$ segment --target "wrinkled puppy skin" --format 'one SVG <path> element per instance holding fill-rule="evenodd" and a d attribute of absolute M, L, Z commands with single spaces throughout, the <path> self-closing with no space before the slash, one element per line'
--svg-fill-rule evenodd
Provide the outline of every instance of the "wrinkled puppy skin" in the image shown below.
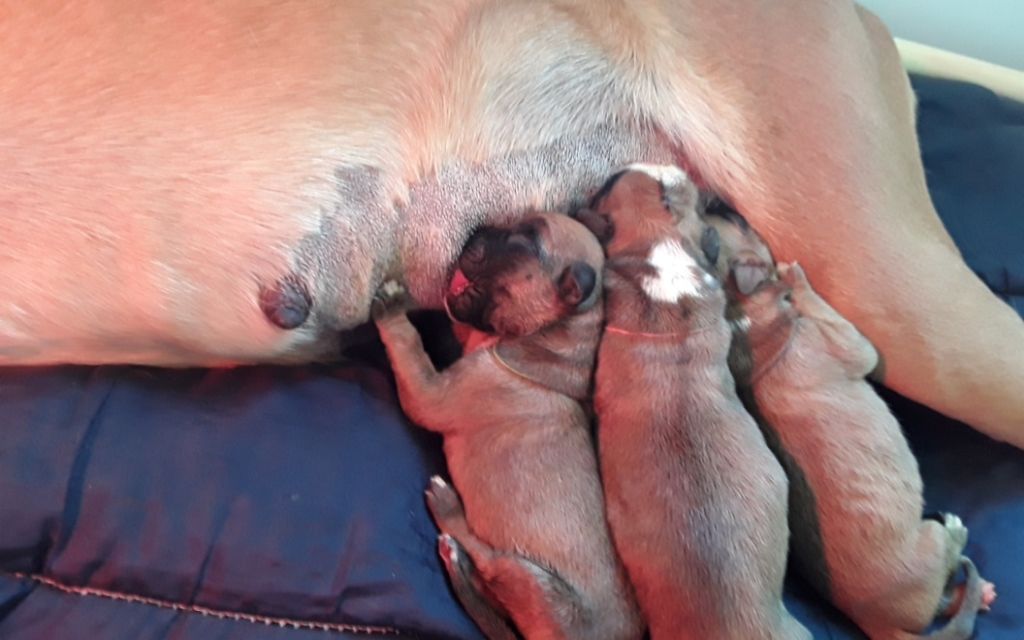
<path fill-rule="evenodd" d="M 739 401 L 727 363 L 731 332 L 724 316 L 725 294 L 707 271 L 717 257 L 711 232 L 696 213 L 696 191 L 683 172 L 673 167 L 637 166 L 613 177 L 588 208 L 576 214 L 604 243 L 607 256 L 605 271 L 606 327 L 599 350 L 594 400 L 598 423 L 600 461 L 611 533 L 654 639 L 770 640 L 811 639 L 810 633 L 788 613 L 781 600 L 787 548 L 787 479 L 753 420 Z"/>
<path fill-rule="evenodd" d="M 790 506 L 791 547 L 796 566 L 818 591 L 846 613 L 873 639 L 916 637 L 950 604 L 957 613 L 933 638 L 965 639 L 971 636 L 977 611 L 988 606 L 996 595 L 991 584 L 981 580 L 973 564 L 962 554 L 968 531 L 957 516 L 943 513 L 937 521 L 923 519 L 922 482 L 916 461 L 893 414 L 864 378 L 878 362 L 874 347 L 855 328 L 815 293 L 799 265 L 779 265 L 777 278 L 770 253 L 757 234 L 734 213 L 710 220 L 720 231 L 723 256 L 739 256 L 721 263 L 738 311 L 733 325 L 746 353 L 734 360 L 742 394 L 752 412 L 760 418 L 768 440 L 787 469 L 791 483 Z M 737 269 L 755 265 L 759 272 L 748 295 L 741 293 Z M 958 599 L 949 585 L 952 576 L 963 565 L 968 579 Z"/>
<path fill-rule="evenodd" d="M 538 214 L 508 226 L 486 227 L 474 234 L 456 265 L 444 298 L 465 355 L 441 373 L 435 370 L 404 310 L 404 290 L 394 285 L 380 291 L 373 313 L 394 372 L 402 407 L 413 422 L 444 435 L 444 448 L 454 487 L 436 477 L 427 492 L 428 505 L 442 533 L 438 546 L 457 597 L 489 638 L 513 638 L 513 625 L 527 638 L 598 640 L 636 640 L 644 630 L 630 588 L 609 537 L 589 420 L 580 402 L 588 396 L 602 321 L 601 280 L 603 257 L 600 246 L 587 229 L 564 214 Z"/>

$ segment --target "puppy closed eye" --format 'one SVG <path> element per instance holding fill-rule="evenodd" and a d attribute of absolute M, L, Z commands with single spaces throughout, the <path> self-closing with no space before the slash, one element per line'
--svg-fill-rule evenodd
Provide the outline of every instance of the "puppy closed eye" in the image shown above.
<path fill-rule="evenodd" d="M 506 245 L 510 248 L 526 251 L 532 254 L 538 254 L 540 246 L 541 227 L 547 224 L 541 220 L 532 220 L 517 226 L 510 234 L 506 240 Z"/>
<path fill-rule="evenodd" d="M 536 236 L 523 232 L 517 232 L 510 235 L 506 243 L 509 248 L 531 253 L 535 251 L 536 247 Z"/>

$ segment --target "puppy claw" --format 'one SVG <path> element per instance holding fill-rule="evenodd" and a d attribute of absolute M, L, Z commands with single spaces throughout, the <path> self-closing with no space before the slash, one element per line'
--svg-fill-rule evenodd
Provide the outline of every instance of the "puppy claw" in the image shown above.
<path fill-rule="evenodd" d="M 460 498 L 452 486 L 438 476 L 431 477 L 430 485 L 425 492 L 428 507 L 435 520 L 442 529 L 444 528 L 444 521 L 463 516 L 463 508 Z"/>
<path fill-rule="evenodd" d="M 456 565 L 460 562 L 461 550 L 456 540 L 448 534 L 443 533 L 438 536 L 438 552 L 446 566 L 451 570 L 452 566 Z"/>

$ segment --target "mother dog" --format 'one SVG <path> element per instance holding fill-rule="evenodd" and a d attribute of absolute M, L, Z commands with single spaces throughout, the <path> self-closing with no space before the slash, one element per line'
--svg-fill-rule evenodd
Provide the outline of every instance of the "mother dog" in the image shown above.
<path fill-rule="evenodd" d="M 43 0 L 0 5 L 0 364 L 132 362 L 171 365 L 310 360 L 337 352 L 337 331 L 366 321 L 374 289 L 386 278 L 401 278 L 421 305 L 438 305 L 448 267 L 474 226 L 512 218 L 531 208 L 563 208 L 581 200 L 616 167 L 634 161 L 681 163 L 745 215 L 785 260 L 799 259 L 831 304 L 860 327 L 884 355 L 886 384 L 995 436 L 1024 446 L 1024 397 L 1014 389 L 1024 375 L 1024 324 L 970 273 L 933 211 L 916 146 L 913 99 L 891 38 L 879 21 L 847 0 L 520 0 L 344 0 L 146 0 Z"/>

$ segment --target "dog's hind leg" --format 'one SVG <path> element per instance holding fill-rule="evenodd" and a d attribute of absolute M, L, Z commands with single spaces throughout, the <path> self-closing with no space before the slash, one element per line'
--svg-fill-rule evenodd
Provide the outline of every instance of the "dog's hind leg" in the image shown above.
<path fill-rule="evenodd" d="M 689 79 L 691 90 L 675 105 L 693 105 L 692 93 L 708 91 L 707 104 L 715 104 L 714 118 L 687 129 L 686 158 L 696 171 L 750 222 L 780 261 L 799 260 L 823 297 L 875 344 L 883 360 L 876 374 L 883 383 L 901 394 L 969 424 L 991 436 L 1024 447 L 1024 395 L 1018 392 L 1024 375 L 1024 321 L 1010 306 L 999 300 L 968 267 L 939 218 L 928 190 L 914 123 L 914 95 L 893 40 L 879 20 L 850 1 L 808 3 L 798 0 L 730 3 L 736 11 L 715 11 L 711 2 L 659 2 L 679 24 L 677 33 L 684 34 L 697 9 L 707 10 L 706 27 L 728 35 L 729 47 L 720 46 L 721 37 L 675 37 L 675 69 L 690 65 L 693 78 L 709 78 L 709 86 Z"/>
<path fill-rule="evenodd" d="M 468 526 L 460 499 L 452 487 L 436 476 L 427 492 L 427 502 L 433 516 L 443 533 L 440 543 L 465 550 L 476 570 L 476 575 L 482 584 L 473 590 L 476 594 L 489 593 L 511 617 L 522 634 L 528 638 L 549 638 L 582 637 L 568 631 L 575 626 L 584 627 L 587 616 L 576 590 L 554 572 L 515 552 L 497 550 L 478 538 Z"/>

